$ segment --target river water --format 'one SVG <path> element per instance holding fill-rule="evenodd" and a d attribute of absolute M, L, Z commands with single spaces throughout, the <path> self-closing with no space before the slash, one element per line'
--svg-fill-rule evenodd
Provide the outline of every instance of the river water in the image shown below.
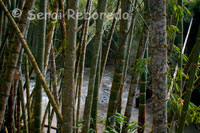
<path fill-rule="evenodd" d="M 103 122 L 106 118 L 106 116 L 108 105 L 109 100 L 110 92 L 113 76 L 113 67 L 107 67 L 103 76 L 102 82 L 99 94 L 98 109 L 98 133 L 103 133 L 105 128 Z M 80 115 L 82 119 L 84 109 L 85 101 L 87 93 L 88 84 L 89 78 L 89 72 L 90 72 L 88 68 L 85 69 L 84 78 L 82 79 L 84 79 L 82 87 L 81 106 L 80 112 L 82 113 Z M 151 132 L 152 122 L 151 113 L 152 115 L 151 109 L 152 105 L 150 101 L 151 100 L 147 101 L 146 116 L 146 123 L 145 132 L 147 133 Z M 122 103 L 122 114 L 124 114 L 126 104 L 128 95 L 128 91 L 130 84 L 130 75 L 128 75 L 127 78 L 126 83 L 125 81 L 124 87 Z M 131 119 L 131 122 L 137 122 L 138 120 L 138 108 L 133 107 Z M 48 99 L 45 93 L 43 92 L 43 114 L 44 112 L 44 111 L 48 102 Z M 200 133 L 200 132 L 199 132 L 193 128 L 187 128 L 185 132 L 186 133 Z M 53 122 L 52 125 L 55 126 L 56 126 L 56 119 L 54 114 Z M 34 86 L 34 82 L 31 82 L 32 89 Z M 56 133 L 55 130 L 52 129 L 51 131 L 52 133 Z M 46 132 L 46 127 L 45 130 L 44 132 Z M 48 123 L 46 120 L 46 124 Z"/>

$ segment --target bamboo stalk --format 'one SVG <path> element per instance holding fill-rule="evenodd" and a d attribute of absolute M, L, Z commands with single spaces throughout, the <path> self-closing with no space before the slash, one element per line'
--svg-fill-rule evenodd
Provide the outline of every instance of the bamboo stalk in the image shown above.
<path fill-rule="evenodd" d="M 129 89 L 127 102 L 125 110 L 125 114 L 126 118 L 125 119 L 126 123 L 124 124 L 122 129 L 122 133 L 128 133 L 127 129 L 128 125 L 129 122 L 130 124 L 130 120 L 132 112 L 132 108 L 134 104 L 135 94 L 138 88 L 139 80 L 139 72 L 135 69 L 137 68 L 134 68 L 132 73 L 131 84 Z M 143 26 L 143 31 L 139 42 L 137 51 L 136 60 L 133 65 L 133 66 L 137 66 L 136 65 L 140 60 L 144 58 L 144 55 L 147 43 L 142 43 L 145 41 L 142 41 L 146 38 L 144 36 L 145 30 L 144 24 Z"/>
<path fill-rule="evenodd" d="M 41 128 L 41 130 L 42 132 L 45 126 L 45 123 L 48 113 L 49 110 L 48 110 L 50 106 L 50 102 L 48 102 L 47 107 L 46 107 L 44 115 L 42 121 Z"/>
<path fill-rule="evenodd" d="M 112 24 L 108 38 L 106 44 L 106 49 L 104 54 L 103 52 L 101 63 L 100 79 L 100 83 L 101 82 L 103 75 L 103 74 L 105 70 L 107 60 L 111 44 L 112 40 L 116 25 L 117 25 L 117 21 L 116 17 L 115 17 L 112 23 Z M 119 11 L 121 3 L 121 0 L 118 0 L 117 6 L 115 10 L 115 14 L 117 14 Z"/>
<path fill-rule="evenodd" d="M 16 111 L 16 123 L 17 133 L 21 133 L 21 99 L 20 101 L 21 97 L 20 99 L 20 92 L 18 88 L 17 90 L 17 98 Z"/>
<path fill-rule="evenodd" d="M 93 48 L 92 59 L 91 63 L 90 74 L 88 88 L 88 92 L 86 98 L 84 112 L 84 117 L 83 115 L 84 122 L 84 126 L 82 132 L 87 133 L 89 131 L 90 121 L 92 107 L 92 103 L 94 90 L 96 74 L 98 62 L 99 55 L 99 51 L 101 47 L 102 39 L 104 30 L 103 27 L 105 16 L 104 14 L 102 17 L 98 17 L 96 24 L 96 29 L 95 44 Z M 107 0 L 98 0 L 98 2 L 97 13 L 100 14 L 105 13 L 107 8 Z"/>
<path fill-rule="evenodd" d="M 85 41 L 87 41 L 89 30 L 88 31 L 90 19 L 89 18 L 85 18 L 87 19 L 84 19 L 82 31 L 81 38 L 77 54 L 77 57 L 75 67 L 75 84 L 77 79 L 79 66 L 80 62 L 81 54 L 82 49 L 84 49 L 86 44 L 84 43 L 88 43 Z M 87 2 L 85 14 L 88 16 L 86 17 L 89 17 L 91 12 L 91 8 L 92 2 L 94 0 L 88 0 Z"/>
<path fill-rule="evenodd" d="M 120 94 L 120 88 L 122 87 L 123 83 L 123 77 L 125 65 L 125 57 L 127 46 L 127 41 L 129 32 L 130 24 L 130 18 L 128 19 L 124 19 L 122 18 L 120 22 L 120 28 L 119 37 L 118 48 L 117 50 L 115 63 L 114 70 L 114 76 L 113 78 L 111 90 L 109 102 L 107 114 L 106 129 L 107 127 L 108 126 L 113 127 L 114 123 L 114 121 L 113 120 L 109 121 L 110 117 L 114 115 L 116 112 L 118 104 L 118 98 Z M 130 13 L 131 11 L 132 2 L 131 0 L 127 1 L 128 0 L 122 0 L 121 3 L 122 14 L 125 13 Z"/>
<path fill-rule="evenodd" d="M 17 63 L 19 58 L 19 54 L 21 49 L 21 44 L 14 44 L 19 42 L 18 41 L 14 41 L 12 44 L 11 50 L 8 59 L 7 66 L 6 68 L 4 77 L 3 77 L 5 82 L 2 83 L 0 89 L 1 96 L 0 99 L 0 129 L 1 127 L 3 122 L 5 111 L 6 106 L 7 104 L 8 96 L 10 92 L 11 82 L 12 82 L 14 77 L 13 77 Z M 29 3 L 24 6 L 26 6 L 26 10 L 24 10 L 23 14 L 22 12 L 22 16 L 19 23 L 19 28 L 16 23 L 13 19 L 5 5 L 2 0 L 0 0 L 0 5 L 5 14 L 8 18 L 8 19 L 12 21 L 11 24 L 15 24 L 14 29 L 16 29 L 16 26 L 18 31 L 14 32 L 13 37 L 15 37 L 15 34 L 20 34 L 17 32 L 21 30 L 23 32 L 20 32 L 20 33 L 23 38 L 23 33 L 24 35 L 27 27 L 28 18 L 27 20 L 28 12 L 28 11 L 32 9 L 32 6 L 34 2 L 35 1 L 31 0 L 26 3 Z M 13 38 L 12 40 L 14 40 Z"/>
<path fill-rule="evenodd" d="M 21 78 L 19 82 L 19 88 L 21 100 L 22 112 L 22 116 L 24 124 L 23 128 L 23 132 L 26 133 L 28 133 L 27 116 L 25 106 L 24 96 L 25 98 L 24 94 L 23 85 L 22 76 L 21 74 Z"/>
<path fill-rule="evenodd" d="M 164 0 L 150 0 L 149 4 L 151 5 L 149 6 L 150 12 L 150 16 L 151 24 L 150 22 L 151 28 L 151 49 L 152 57 L 151 61 L 152 65 L 152 72 L 151 70 L 152 76 L 152 108 L 153 126 L 152 131 L 156 133 L 158 132 L 163 133 L 167 133 L 167 81 L 167 31 L 166 26 L 167 28 L 166 13 L 166 1 Z"/>
<path fill-rule="evenodd" d="M 0 5 L 5 12 L 10 21 L 17 32 L 17 34 L 22 44 L 22 45 L 24 48 L 35 70 L 38 75 L 40 80 L 41 80 L 42 84 L 47 95 L 55 111 L 59 117 L 59 118 L 62 122 L 63 118 L 62 115 L 59 110 L 58 107 L 58 106 L 55 101 L 52 94 L 49 89 L 44 77 L 39 68 L 34 57 L 31 52 L 26 41 L 23 36 L 23 35 L 18 27 L 16 23 L 10 14 L 4 3 L 0 0 Z"/>
<path fill-rule="evenodd" d="M 50 21 L 50 23 L 48 26 L 48 31 L 46 37 L 45 51 L 44 62 L 44 71 L 45 75 L 48 67 L 48 65 L 49 57 L 51 49 L 52 46 L 51 46 L 53 42 L 53 38 L 55 29 L 55 23 L 51 23 Z M 52 14 L 58 13 L 58 5 L 57 1 L 53 1 L 51 4 L 53 5 Z M 55 21 L 56 20 L 51 20 L 51 21 Z"/>
<path fill-rule="evenodd" d="M 67 19 L 68 23 L 66 23 L 66 41 L 64 42 L 64 46 L 66 46 L 66 49 L 64 49 L 64 64 L 64 77 L 62 87 L 62 109 L 63 119 L 62 132 L 71 133 L 73 132 L 74 119 L 74 115 L 75 89 L 75 82 L 74 78 L 75 66 L 76 46 L 77 38 L 77 33 L 78 17 L 75 15 L 78 15 L 79 4 L 79 0 L 68 0 L 67 5 L 68 3 L 68 9 L 70 9 L 74 11 L 75 18 L 71 18 L 71 17 Z"/>
<path fill-rule="evenodd" d="M 11 88 L 10 95 L 8 101 L 7 116 L 6 121 L 6 125 L 8 129 L 8 132 L 12 132 L 10 133 L 14 132 L 14 91 L 15 93 L 14 87 L 14 83 L 13 81 Z"/>
<path fill-rule="evenodd" d="M 186 91 L 184 96 L 184 100 L 183 107 L 181 111 L 181 115 L 178 122 L 179 122 L 178 125 L 176 132 L 178 133 L 182 133 L 184 129 L 187 113 L 189 106 L 189 104 L 191 96 L 193 90 L 193 86 L 195 78 L 195 75 L 198 64 L 199 57 L 200 51 L 200 27 L 199 25 L 198 32 L 195 45 L 197 46 L 193 48 L 197 48 L 197 50 L 195 50 L 193 56 L 194 54 L 194 58 L 192 59 L 190 71 L 189 76 L 189 80 L 187 82 L 186 87 Z"/>
<path fill-rule="evenodd" d="M 29 74 L 29 70 L 28 61 L 28 57 L 26 54 L 25 59 L 25 74 L 26 84 L 25 82 L 26 86 L 26 93 L 27 105 L 27 109 L 28 123 L 28 130 L 30 133 L 31 121 L 31 111 L 30 100 L 31 102 L 30 93 L 30 81 L 29 77 L 30 79 Z"/>
<path fill-rule="evenodd" d="M 172 91 L 173 90 L 174 82 L 175 81 L 178 69 L 178 65 L 177 64 L 174 72 L 173 77 L 171 81 L 170 88 L 169 86 L 168 92 L 167 99 L 169 99 Z M 188 29 L 187 35 L 185 39 L 183 47 L 181 52 L 182 56 L 184 54 L 187 42 L 189 36 L 193 21 L 193 17 L 190 22 L 190 25 Z"/>
<path fill-rule="evenodd" d="M 34 127 L 33 131 L 36 132 L 41 132 L 41 127 L 42 105 L 42 85 L 40 80 L 38 74 L 36 74 L 36 79 L 35 90 L 33 94 L 33 104 L 34 102 L 33 111 L 33 123 Z M 37 25 L 38 30 L 37 35 L 37 47 L 36 60 L 38 64 L 38 66 L 42 74 L 43 73 L 45 76 L 44 69 L 44 64 L 45 48 L 46 28 L 46 24 L 47 22 L 45 18 L 38 20 L 38 27 Z M 47 0 L 40 0 L 39 3 L 39 12 L 46 14 L 47 10 Z"/>
<path fill-rule="evenodd" d="M 92 124 L 91 122 L 90 124 L 90 128 L 95 129 L 93 130 L 97 131 L 97 120 L 98 122 L 97 117 L 97 108 L 99 95 L 100 83 L 100 74 L 101 66 L 102 50 L 102 45 L 99 52 L 98 63 L 96 75 L 95 83 L 94 87 L 93 98 L 92 104 L 91 117 L 93 120 Z"/>

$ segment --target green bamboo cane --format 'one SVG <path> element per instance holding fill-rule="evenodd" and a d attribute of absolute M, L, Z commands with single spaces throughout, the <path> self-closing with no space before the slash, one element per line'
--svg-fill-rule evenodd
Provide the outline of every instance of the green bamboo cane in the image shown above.
<path fill-rule="evenodd" d="M 13 76 L 16 69 L 14 68 L 16 68 L 19 57 L 19 55 L 21 48 L 21 43 L 17 44 L 18 42 L 19 41 L 14 41 L 14 42 L 9 55 L 6 69 L 4 74 L 6 75 L 3 77 L 5 82 L 1 83 L 1 90 L 0 92 L 2 96 L 0 98 L 1 100 L 0 105 L 1 103 L 0 110 L 0 128 L 3 121 L 5 112 L 5 108 L 7 104 L 7 102 L 8 96 L 10 91 L 11 83 L 13 80 L 14 76 Z M 25 33 L 27 26 L 28 19 L 26 18 L 29 10 L 32 9 L 32 6 L 34 2 L 33 0 L 30 0 L 28 4 L 24 5 L 26 6 L 26 9 L 22 14 L 21 20 L 19 22 L 19 27 L 16 27 L 21 30 L 22 30 L 21 35 L 25 34 Z M 0 3 L 1 6 L 4 11 L 5 15 L 9 18 L 7 19 L 12 19 L 13 22 L 17 25 L 12 17 L 9 12 L 5 5 L 1 0 Z M 11 36 L 15 37 L 15 35 L 19 32 L 13 32 L 15 33 Z M 11 24 L 13 25 L 12 21 Z M 16 29 L 15 27 L 12 28 Z M 14 39 L 13 37 L 12 42 Z"/>
<path fill-rule="evenodd" d="M 68 8 L 74 11 L 74 18 L 71 18 L 71 17 L 67 19 L 66 28 L 66 40 L 64 44 L 66 47 L 65 51 L 64 49 L 65 54 L 64 61 L 64 77 L 62 87 L 62 109 L 63 119 L 62 132 L 71 133 L 73 132 L 74 118 L 74 113 L 75 85 L 74 72 L 75 74 L 75 61 L 76 51 L 77 33 L 78 19 L 77 15 L 78 15 L 79 4 L 79 0 L 68 0 L 67 4 Z"/>
<path fill-rule="evenodd" d="M 117 109 L 118 98 L 120 94 L 119 95 L 121 86 L 122 88 L 123 82 L 123 77 L 125 65 L 125 57 L 127 46 L 128 34 L 130 26 L 130 18 L 128 19 L 121 19 L 120 24 L 120 29 L 118 47 L 118 51 L 117 49 L 115 64 L 114 75 L 112 83 L 111 91 L 108 108 L 107 114 L 106 129 L 108 125 L 112 127 L 114 125 L 114 121 L 113 120 L 109 121 L 109 118 L 115 114 Z M 122 0 L 121 3 L 122 14 L 131 12 L 131 8 L 132 2 L 131 0 L 127 1 L 128 0 Z"/>
<path fill-rule="evenodd" d="M 19 88 L 21 100 L 22 112 L 22 116 L 24 124 L 23 131 L 24 133 L 28 133 L 27 117 L 26 111 L 24 97 L 25 99 L 23 87 L 22 75 L 21 74 L 21 78 L 19 82 Z"/>
<path fill-rule="evenodd" d="M 7 17 L 8 17 L 13 26 L 17 32 L 17 36 L 18 36 L 29 58 L 29 59 L 31 62 L 36 72 L 39 76 L 45 91 L 55 111 L 59 117 L 59 118 L 62 122 L 63 118 L 63 117 L 58 108 L 58 106 L 55 101 L 52 94 L 49 89 L 44 77 L 39 68 L 36 62 L 34 57 L 31 52 L 26 41 L 23 36 L 23 35 L 18 27 L 16 23 L 10 14 L 4 3 L 0 0 L 0 5 L 5 12 Z"/>
<path fill-rule="evenodd" d="M 41 132 L 41 124 L 42 106 L 42 85 L 38 75 L 36 75 L 36 82 L 33 100 L 34 104 L 33 114 L 34 132 Z M 44 62 L 45 46 L 46 28 L 46 19 L 40 19 L 38 23 L 38 30 L 39 28 L 37 35 L 37 55 L 36 60 L 40 69 L 43 74 L 44 72 Z M 47 12 L 47 0 L 40 0 L 39 7 L 39 11 L 44 14 Z"/>
<path fill-rule="evenodd" d="M 197 48 L 194 53 L 194 57 L 191 63 L 191 66 L 189 76 L 189 80 L 187 82 L 186 87 L 186 91 L 184 96 L 184 100 L 183 107 L 181 111 L 181 115 L 179 120 L 178 123 L 177 131 L 175 132 L 180 133 L 182 133 L 184 130 L 185 123 L 188 109 L 191 96 L 193 90 L 193 86 L 195 78 L 195 75 L 198 64 L 199 57 L 200 51 L 200 25 L 198 31 L 198 32 L 195 45 L 198 46 L 193 48 Z"/>
<path fill-rule="evenodd" d="M 90 73 L 88 89 L 88 91 L 85 104 L 84 114 L 83 119 L 84 117 L 84 126 L 82 131 L 85 133 L 87 133 L 89 131 L 90 123 L 90 119 L 92 107 L 93 96 L 95 84 L 95 81 L 97 69 L 98 64 L 99 52 L 101 48 L 102 43 L 103 31 L 104 33 L 103 27 L 105 16 L 104 14 L 102 17 L 98 17 L 96 24 L 96 34 L 94 42 L 96 44 L 93 47 L 94 51 L 93 49 L 92 57 Z M 98 0 L 98 2 L 97 13 L 100 14 L 105 13 L 107 8 L 107 0 Z"/>
<path fill-rule="evenodd" d="M 138 122 L 139 126 L 138 129 L 138 133 L 144 133 L 145 126 L 146 110 L 146 96 L 147 80 L 147 61 L 145 67 L 145 68 L 141 75 L 140 84 L 139 102 L 139 107 Z M 149 57 L 147 56 L 148 52 L 146 49 L 145 58 Z"/>

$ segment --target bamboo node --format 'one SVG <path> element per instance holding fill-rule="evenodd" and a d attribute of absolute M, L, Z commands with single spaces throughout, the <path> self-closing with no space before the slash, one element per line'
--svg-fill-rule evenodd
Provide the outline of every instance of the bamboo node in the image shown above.
<path fill-rule="evenodd" d="M 162 17 L 166 17 L 167 16 L 166 12 L 165 14 L 154 15 L 150 15 L 150 18 L 153 19 L 157 19 Z"/>
<path fill-rule="evenodd" d="M 161 44 L 163 45 L 159 45 L 151 46 L 152 49 L 159 49 L 168 48 L 169 47 L 168 44 Z"/>
<path fill-rule="evenodd" d="M 140 84 L 148 84 L 147 80 L 146 82 L 140 81 Z"/>

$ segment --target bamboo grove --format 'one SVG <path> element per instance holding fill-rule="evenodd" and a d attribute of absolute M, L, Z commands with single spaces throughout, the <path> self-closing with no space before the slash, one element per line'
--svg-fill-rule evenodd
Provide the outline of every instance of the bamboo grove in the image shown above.
<path fill-rule="evenodd" d="M 136 132 L 141 133 L 193 133 L 200 132 L 200 59 L 200 0 L 0 0 L 0 133 L 40 133 L 44 132 L 71 133 L 132 133 Z"/>

